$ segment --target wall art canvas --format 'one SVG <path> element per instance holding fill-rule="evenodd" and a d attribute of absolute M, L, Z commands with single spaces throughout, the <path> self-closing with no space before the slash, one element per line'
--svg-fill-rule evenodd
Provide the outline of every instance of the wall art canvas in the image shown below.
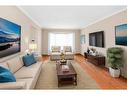
<path fill-rule="evenodd" d="M 85 35 L 81 35 L 80 38 L 80 42 L 81 44 L 85 44 Z"/>
<path fill-rule="evenodd" d="M 9 21 L 2 18 L 0 18 L 0 58 L 10 55 L 15 53 L 20 52 L 20 46 L 21 32 L 21 27 L 18 25 L 14 23 Z"/>
<path fill-rule="evenodd" d="M 123 24 L 121 25 L 115 26 L 115 35 L 116 33 L 115 37 L 115 41 L 116 45 L 122 45 L 127 46 L 127 24 Z"/>

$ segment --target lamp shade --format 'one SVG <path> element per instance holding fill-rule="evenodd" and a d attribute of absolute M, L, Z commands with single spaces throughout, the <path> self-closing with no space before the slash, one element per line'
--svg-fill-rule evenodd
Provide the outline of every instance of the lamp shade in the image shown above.
<path fill-rule="evenodd" d="M 37 48 L 37 44 L 33 43 L 32 43 L 30 44 L 29 45 L 29 49 L 34 50 Z"/>

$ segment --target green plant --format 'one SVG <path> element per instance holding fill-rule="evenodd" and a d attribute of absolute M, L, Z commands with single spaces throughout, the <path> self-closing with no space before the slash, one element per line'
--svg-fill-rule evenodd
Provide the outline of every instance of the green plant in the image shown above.
<path fill-rule="evenodd" d="M 109 66 L 114 69 L 118 69 L 123 66 L 122 62 L 123 54 L 123 49 L 119 47 L 111 47 L 113 48 L 108 48 L 107 53 L 107 57 Z"/>

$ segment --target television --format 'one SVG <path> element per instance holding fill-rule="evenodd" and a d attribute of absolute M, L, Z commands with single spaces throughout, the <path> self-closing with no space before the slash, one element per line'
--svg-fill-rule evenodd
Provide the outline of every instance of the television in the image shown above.
<path fill-rule="evenodd" d="M 20 52 L 21 49 L 20 48 L 21 32 L 21 26 L 9 21 L 2 18 L 0 18 L 0 58 L 14 54 Z"/>
<path fill-rule="evenodd" d="M 99 32 L 90 33 L 89 36 L 89 45 L 91 46 L 100 47 L 104 47 L 104 31 L 97 31 Z"/>

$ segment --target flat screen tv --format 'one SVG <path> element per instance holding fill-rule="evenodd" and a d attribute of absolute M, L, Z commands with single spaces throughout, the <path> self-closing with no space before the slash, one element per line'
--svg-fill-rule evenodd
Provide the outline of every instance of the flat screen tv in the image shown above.
<path fill-rule="evenodd" d="M 89 45 L 92 46 L 100 47 L 104 47 L 104 31 L 97 31 L 99 32 L 90 33 L 89 36 Z"/>
<path fill-rule="evenodd" d="M 20 47 L 21 33 L 21 26 L 9 21 L 2 18 L 0 18 L 0 58 L 10 55 L 20 52 Z"/>

